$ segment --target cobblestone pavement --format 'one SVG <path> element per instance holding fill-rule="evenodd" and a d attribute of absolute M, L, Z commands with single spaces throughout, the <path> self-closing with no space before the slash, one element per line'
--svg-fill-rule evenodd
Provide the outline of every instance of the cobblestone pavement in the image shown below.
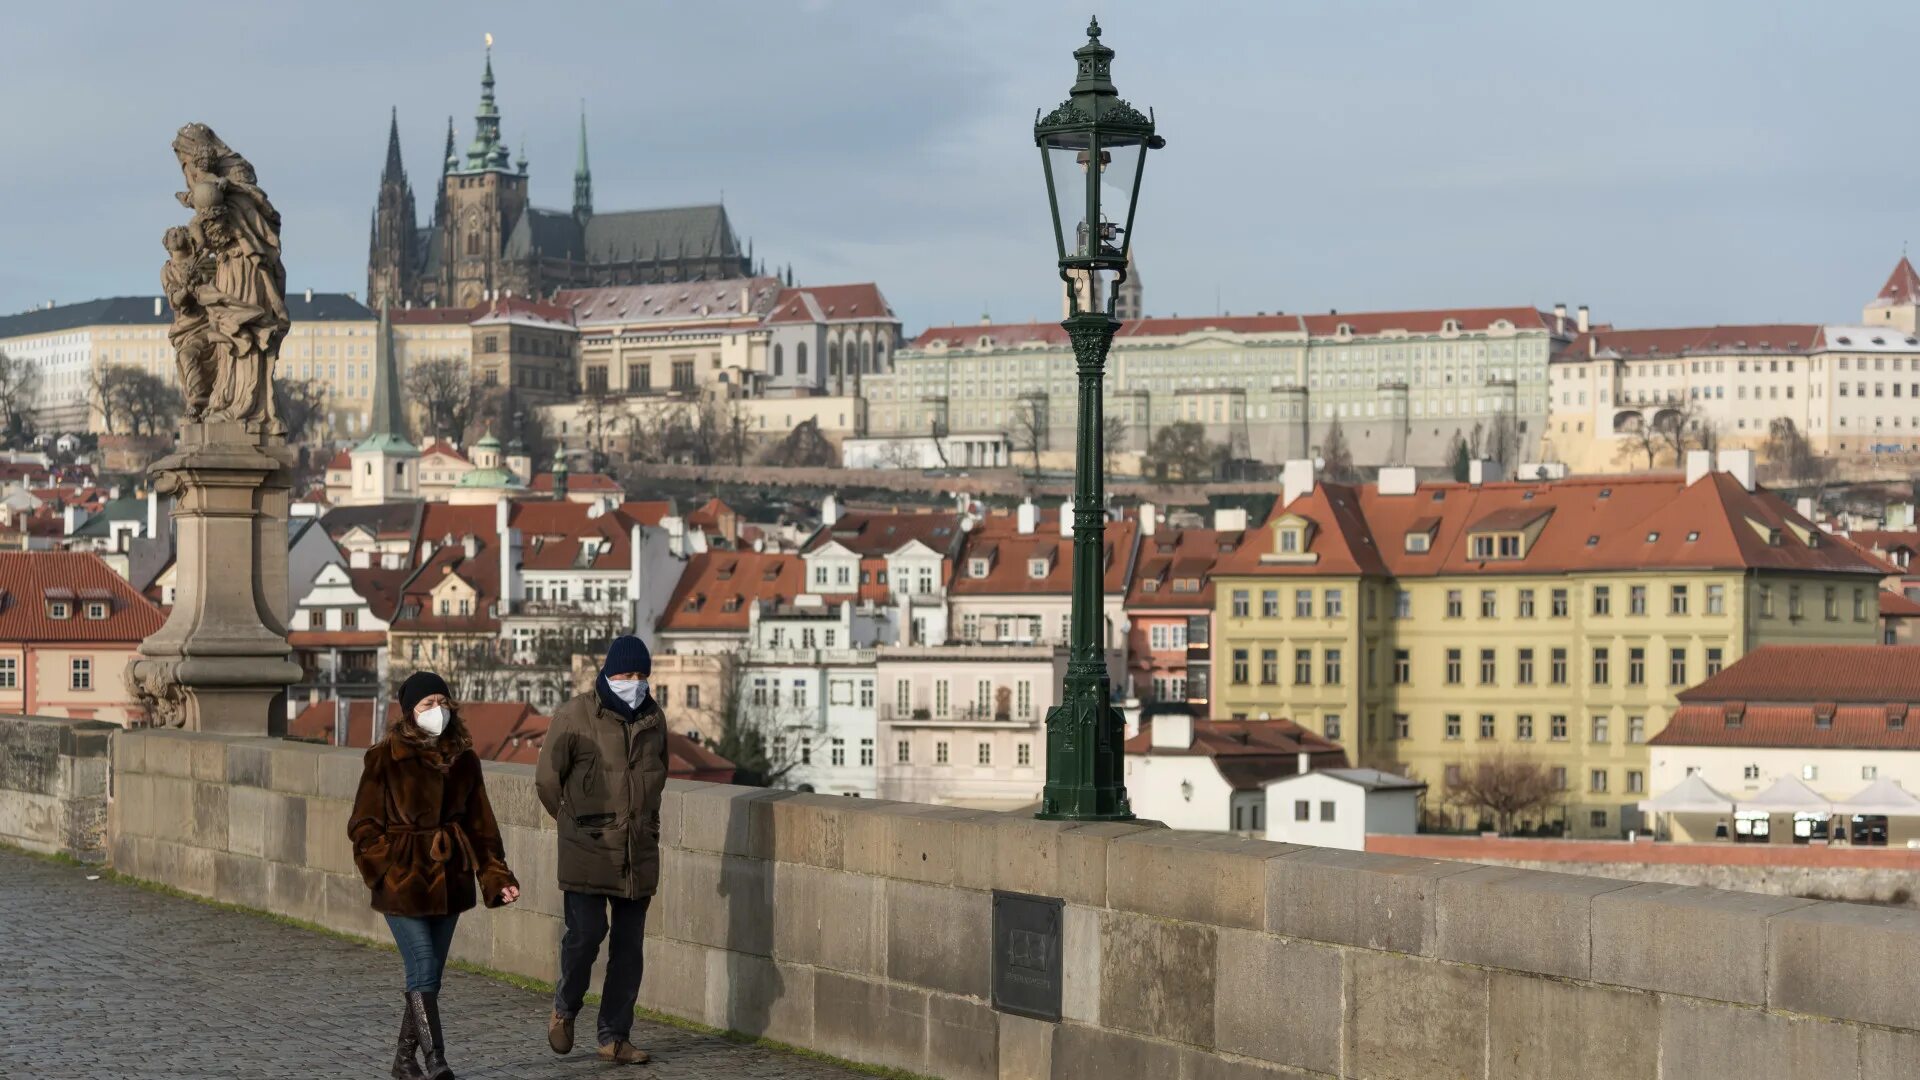
<path fill-rule="evenodd" d="M 351 1080 L 386 1077 L 400 1014 L 401 964 L 394 953 L 106 880 L 86 881 L 87 870 L 0 851 L 0 1078 L 7 1080 L 134 1080 L 195 1077 L 306 1080 Z M 801 1058 L 636 1020 L 633 1039 L 655 1055 L 650 1067 L 616 1067 L 600 1062 L 592 1051 L 592 1007 L 582 1014 L 583 1047 L 558 1058 L 544 1044 L 548 997 L 475 974 L 448 970 L 441 993 L 450 1062 L 463 1080 L 629 1077 L 635 1080 L 846 1080 L 856 1073 Z"/>

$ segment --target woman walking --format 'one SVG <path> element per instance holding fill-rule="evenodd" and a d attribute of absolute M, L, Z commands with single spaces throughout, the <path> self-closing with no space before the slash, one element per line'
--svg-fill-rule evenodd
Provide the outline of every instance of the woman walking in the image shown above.
<path fill-rule="evenodd" d="M 416 672 L 405 681 L 399 692 L 400 715 L 385 740 L 369 749 L 348 827 L 358 867 L 372 893 L 372 907 L 385 915 L 405 967 L 405 1006 L 392 1073 L 395 1080 L 455 1080 L 446 1062 L 437 997 L 458 915 L 474 906 L 477 892 L 489 908 L 516 901 L 520 887 L 505 862 L 501 836 L 485 791 L 480 764 L 443 679 L 430 672 Z"/>

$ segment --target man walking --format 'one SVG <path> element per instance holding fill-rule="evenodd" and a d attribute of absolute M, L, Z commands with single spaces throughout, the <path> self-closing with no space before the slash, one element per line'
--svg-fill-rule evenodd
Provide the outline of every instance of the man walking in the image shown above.
<path fill-rule="evenodd" d="M 564 932 L 548 1043 L 557 1054 L 572 1050 L 575 1018 L 582 1007 L 602 939 L 611 936 L 597 1024 L 599 1057 L 618 1064 L 648 1062 L 649 1054 L 629 1042 L 643 970 L 643 935 L 646 915 L 659 878 L 659 811 L 667 773 L 664 713 L 649 694 L 650 651 L 637 636 L 622 636 L 613 642 L 593 688 L 568 700 L 557 712 L 540 752 L 535 785 L 544 808 L 556 821 L 558 836 L 558 881 L 564 895 Z"/>

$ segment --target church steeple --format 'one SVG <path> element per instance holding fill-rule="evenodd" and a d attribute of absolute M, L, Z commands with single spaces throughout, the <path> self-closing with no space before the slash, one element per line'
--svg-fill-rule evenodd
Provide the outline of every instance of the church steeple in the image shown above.
<path fill-rule="evenodd" d="M 419 450 L 408 440 L 395 363 L 389 306 L 380 304 L 376 345 L 374 398 L 367 436 L 350 450 L 352 485 L 346 501 L 350 504 L 382 503 L 402 499 L 419 499 L 417 476 Z"/>
<path fill-rule="evenodd" d="M 374 305 L 403 302 L 412 295 L 416 284 L 415 276 L 419 265 L 415 199 L 405 171 L 400 147 L 396 107 L 390 114 L 389 142 L 370 227 L 367 298 Z"/>
<path fill-rule="evenodd" d="M 579 221 L 583 222 L 592 215 L 592 190 L 590 169 L 588 161 L 588 146 L 584 100 L 581 105 L 579 140 L 576 169 L 574 175 L 573 216 Z"/>
<path fill-rule="evenodd" d="M 407 427 L 393 350 L 393 337 L 390 319 L 390 307 L 382 303 L 379 308 L 376 345 L 374 393 L 368 435 L 362 446 L 379 443 L 389 447 L 403 446 L 409 451 L 413 449 L 406 433 Z"/>
<path fill-rule="evenodd" d="M 395 182 L 406 183 L 397 125 L 397 106 L 391 106 L 388 149 L 382 179 L 383 183 Z"/>
<path fill-rule="evenodd" d="M 455 140 L 455 128 L 453 115 L 449 115 L 448 120 L 445 148 L 442 160 L 444 175 L 457 169 L 459 164 Z"/>
<path fill-rule="evenodd" d="M 510 153 L 500 136 L 500 115 L 494 99 L 495 81 L 491 66 L 491 38 L 489 34 L 480 102 L 475 115 L 476 133 L 467 153 L 465 171 L 472 172 L 495 170 L 505 171 L 509 164 Z"/>

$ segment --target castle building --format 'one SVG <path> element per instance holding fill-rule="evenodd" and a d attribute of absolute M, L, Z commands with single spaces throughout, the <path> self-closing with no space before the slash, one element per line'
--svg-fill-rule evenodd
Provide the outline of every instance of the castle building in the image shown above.
<path fill-rule="evenodd" d="M 754 273 L 751 248 L 743 249 L 722 204 L 599 213 L 594 211 L 584 112 L 581 119 L 571 210 L 546 210 L 531 205 L 526 151 L 513 161 L 502 136 L 489 49 L 473 137 L 464 154 L 457 153 L 451 117 L 432 219 L 424 228 L 417 226 L 415 198 L 401 157 L 396 114 L 391 121 L 387 157 L 371 220 L 367 294 L 370 305 L 473 307 L 499 294 L 544 299 L 565 288 L 742 278 Z"/>

